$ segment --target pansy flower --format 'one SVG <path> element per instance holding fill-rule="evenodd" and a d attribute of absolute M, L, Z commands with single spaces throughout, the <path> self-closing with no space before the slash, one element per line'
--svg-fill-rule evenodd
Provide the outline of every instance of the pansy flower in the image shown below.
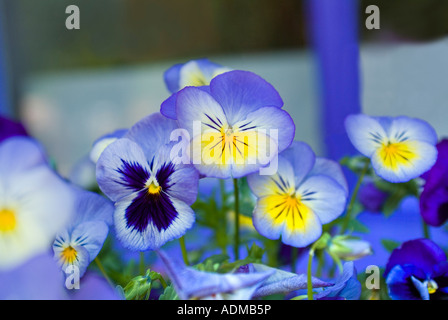
<path fill-rule="evenodd" d="M 176 113 L 179 126 L 187 131 L 191 139 L 192 163 L 202 175 L 226 179 L 230 177 L 239 178 L 256 171 L 262 167 L 268 165 L 270 161 L 291 144 L 295 131 L 295 126 L 289 114 L 281 109 L 283 102 L 278 93 L 273 86 L 260 77 L 250 72 L 242 71 L 231 71 L 213 78 L 207 91 L 192 87 L 187 87 L 178 92 L 176 104 Z"/>
<path fill-rule="evenodd" d="M 182 89 L 187 86 L 205 86 L 209 85 L 211 80 L 216 76 L 231 70 L 228 68 L 216 63 L 212 62 L 206 58 L 188 61 L 190 62 L 176 64 L 165 71 L 164 76 L 165 83 L 168 89 L 172 94 Z"/>
<path fill-rule="evenodd" d="M 54 257 L 61 267 L 64 272 L 68 266 L 74 266 L 78 267 L 80 276 L 83 276 L 88 266 L 96 257 L 100 251 L 107 237 L 109 230 L 109 226 L 112 225 L 114 207 L 111 202 L 100 195 L 79 189 L 77 189 L 72 220 L 63 230 L 59 232 L 53 244 Z"/>
<path fill-rule="evenodd" d="M 438 143 L 437 147 L 438 151 L 438 156 L 435 165 L 421 177 L 426 181 L 422 192 L 420 196 L 420 209 L 422 217 L 426 223 L 432 226 L 440 226 L 446 222 L 448 218 L 448 138 Z"/>
<path fill-rule="evenodd" d="M 45 251 L 49 248 L 56 234 L 69 220 L 73 202 L 73 195 L 70 187 L 49 167 L 41 146 L 33 139 L 26 137 L 12 137 L 0 143 L 0 270 L 12 268 Z"/>
<path fill-rule="evenodd" d="M 251 299 L 257 288 L 267 279 L 273 274 L 272 270 L 260 272 L 246 273 L 234 273 L 222 274 L 200 271 L 193 268 L 185 266 L 183 262 L 175 258 L 172 258 L 163 251 L 158 251 L 159 255 L 165 266 L 168 277 L 170 278 L 178 295 L 181 300 L 193 299 L 214 300 L 247 300 Z"/>
<path fill-rule="evenodd" d="M 389 291 L 390 297 L 395 300 L 443 300 L 448 298 L 448 267 L 447 258 L 443 250 L 437 246 L 437 244 L 428 239 L 418 239 L 405 242 L 398 248 L 393 251 L 388 261 L 384 275 Z"/>
<path fill-rule="evenodd" d="M 114 222 L 117 237 L 126 248 L 141 251 L 158 248 L 168 241 L 179 238 L 193 225 L 195 217 L 193 211 L 190 207 L 195 201 L 197 194 L 199 177 L 197 172 L 192 166 L 173 162 L 170 155 L 172 147 L 169 143 L 171 131 L 177 128 L 176 122 L 156 113 L 145 118 L 133 126 L 125 136 L 109 145 L 102 153 L 97 163 L 97 180 L 100 188 L 115 204 Z"/>
<path fill-rule="evenodd" d="M 255 174 L 248 176 L 249 186 L 258 199 L 253 214 L 253 223 L 258 232 L 265 237 L 271 239 L 278 239 L 281 235 L 283 243 L 296 247 L 305 247 L 319 238 L 322 232 L 322 225 L 330 222 L 337 218 L 344 210 L 348 194 L 347 183 L 340 167 L 337 163 L 331 160 L 315 157 L 314 151 L 304 142 L 295 142 L 279 156 L 278 173 L 272 176 Z"/>
<path fill-rule="evenodd" d="M 422 120 L 402 116 L 393 118 L 389 117 L 372 117 L 362 114 L 348 116 L 345 122 L 346 129 L 350 140 L 356 149 L 365 156 L 371 159 L 372 166 L 378 176 L 386 180 L 394 183 L 405 182 L 418 177 L 432 167 L 436 161 L 437 155 L 437 150 L 435 146 L 437 142 L 437 135 L 433 128 L 426 122 Z"/>
<path fill-rule="evenodd" d="M 164 101 L 161 106 L 161 113 L 167 117 L 172 119 L 176 119 L 176 106 L 177 92 L 187 86 L 194 86 L 209 93 L 209 84 L 213 78 L 223 73 L 230 71 L 231 69 L 215 63 L 204 58 L 202 59 L 192 60 L 186 63 L 177 64 L 168 69 L 164 74 L 165 83 L 168 89 L 172 94 L 169 98 Z"/>

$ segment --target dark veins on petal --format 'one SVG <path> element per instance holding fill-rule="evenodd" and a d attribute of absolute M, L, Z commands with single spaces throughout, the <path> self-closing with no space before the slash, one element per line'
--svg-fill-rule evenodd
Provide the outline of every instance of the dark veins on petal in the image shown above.
<path fill-rule="evenodd" d="M 171 163 L 165 164 L 156 172 L 156 178 L 161 188 L 161 193 L 150 194 L 146 188 L 138 192 L 137 196 L 127 208 L 125 215 L 128 227 L 132 227 L 140 232 L 143 232 L 151 222 L 155 225 L 158 231 L 165 230 L 169 227 L 173 220 L 177 217 L 177 213 L 168 194 L 169 188 L 173 185 L 169 183 L 169 177 L 174 171 L 174 165 Z"/>
<path fill-rule="evenodd" d="M 150 178 L 150 173 L 148 172 L 139 164 L 135 162 L 128 162 L 122 159 L 122 166 L 116 170 L 121 174 L 123 178 L 119 183 L 126 187 L 127 187 L 136 191 L 140 190 L 145 187 L 145 182 Z"/>

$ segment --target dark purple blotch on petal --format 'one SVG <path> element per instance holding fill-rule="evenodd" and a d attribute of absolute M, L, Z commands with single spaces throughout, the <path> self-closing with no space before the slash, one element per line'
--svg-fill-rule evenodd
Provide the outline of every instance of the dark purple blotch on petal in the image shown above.
<path fill-rule="evenodd" d="M 116 170 L 123 176 L 122 181 L 119 181 L 120 184 L 133 190 L 134 191 L 138 191 L 145 187 L 146 181 L 150 178 L 150 173 L 144 168 L 139 164 L 135 162 L 128 162 L 122 159 L 122 166 Z"/>
<path fill-rule="evenodd" d="M 128 207 L 126 210 L 125 216 L 128 227 L 133 228 L 143 233 L 151 221 L 155 225 L 158 231 L 165 230 L 169 227 L 178 214 L 169 196 L 169 190 L 172 185 L 169 180 L 170 175 L 174 172 L 174 163 L 163 164 L 156 174 L 156 178 L 161 188 L 161 192 L 153 194 L 148 192 L 146 188 L 140 190 L 137 196 Z"/>

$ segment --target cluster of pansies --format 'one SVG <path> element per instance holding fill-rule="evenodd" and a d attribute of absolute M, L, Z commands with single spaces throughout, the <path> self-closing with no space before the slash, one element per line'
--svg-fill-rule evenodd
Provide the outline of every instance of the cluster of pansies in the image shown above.
<path fill-rule="evenodd" d="M 387 286 L 378 295 L 379 287 L 365 288 L 362 274 L 357 272 L 354 261 L 373 254 L 367 233 L 362 239 L 353 235 L 359 228 L 358 214 L 364 210 L 380 213 L 394 211 L 405 195 L 419 198 L 424 229 L 443 226 L 448 217 L 448 145 L 446 139 L 440 142 L 433 128 L 424 121 L 407 117 L 372 117 L 362 114 L 348 116 L 345 123 L 348 138 L 361 155 L 334 160 L 318 157 L 306 142 L 295 140 L 295 123 L 284 108 L 281 96 L 269 82 L 249 71 L 233 70 L 205 59 L 175 65 L 166 71 L 164 79 L 170 95 L 161 105 L 160 112 L 149 115 L 127 129 L 118 129 L 95 140 L 90 152 L 67 179 L 60 176 L 38 141 L 28 135 L 22 125 L 0 117 L 0 299 L 263 299 L 278 298 L 298 300 L 353 299 L 383 297 L 395 299 L 443 299 L 448 293 L 448 270 L 443 245 L 418 235 L 401 244 L 388 242 L 391 253 L 380 277 Z M 360 177 L 354 187 L 348 185 L 342 165 Z M 302 260 L 309 262 L 301 273 L 295 273 Z"/>

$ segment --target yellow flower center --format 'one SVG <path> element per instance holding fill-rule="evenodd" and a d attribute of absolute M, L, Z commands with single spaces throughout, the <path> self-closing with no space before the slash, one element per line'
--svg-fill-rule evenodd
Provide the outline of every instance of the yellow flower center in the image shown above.
<path fill-rule="evenodd" d="M 13 231 L 16 227 L 17 222 L 16 219 L 16 215 L 14 211 L 10 209 L 2 208 L 4 209 L 0 209 L 0 232 L 9 232 Z"/>
<path fill-rule="evenodd" d="M 61 254 L 61 256 L 64 262 L 71 264 L 73 264 L 76 260 L 77 256 L 77 252 L 73 247 L 69 246 L 63 250 Z"/>
<path fill-rule="evenodd" d="M 161 189 L 161 186 L 160 185 L 156 185 L 153 181 L 147 188 L 148 189 L 148 193 L 153 194 L 159 194 Z"/>
<path fill-rule="evenodd" d="M 438 288 L 438 287 L 437 283 L 433 280 L 429 280 L 427 284 L 428 292 L 430 294 L 432 294 L 436 292 Z"/>
<path fill-rule="evenodd" d="M 380 158 L 384 165 L 386 167 L 393 170 L 397 170 L 401 166 L 406 165 L 410 165 L 412 160 L 414 160 L 417 156 L 411 143 L 406 141 L 398 142 L 390 142 L 383 143 L 380 149 L 379 154 Z"/>
<path fill-rule="evenodd" d="M 275 224 L 282 224 L 286 223 L 289 229 L 294 230 L 304 230 L 307 226 L 308 222 L 311 217 L 312 213 L 311 209 L 304 204 L 301 200 L 300 195 L 294 194 L 286 194 L 282 195 L 275 195 L 269 196 L 265 198 L 267 211 L 269 215 L 273 218 Z"/>

